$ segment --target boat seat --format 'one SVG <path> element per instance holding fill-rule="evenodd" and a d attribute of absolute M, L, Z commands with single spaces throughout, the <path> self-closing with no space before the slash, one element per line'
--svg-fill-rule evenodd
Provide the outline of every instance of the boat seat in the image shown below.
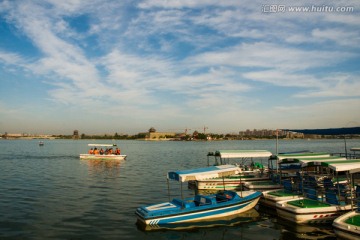
<path fill-rule="evenodd" d="M 357 198 L 360 198 L 360 185 L 356 185 L 356 189 L 355 193 Z"/>
<path fill-rule="evenodd" d="M 318 200 L 317 193 L 316 189 L 311 188 L 307 188 L 303 190 L 305 190 L 305 196 L 310 199 L 317 200 Z"/>
<path fill-rule="evenodd" d="M 334 188 L 336 191 L 340 191 L 340 195 L 344 197 L 348 197 L 346 196 L 350 195 L 350 190 L 348 186 L 344 184 L 335 184 Z"/>
<path fill-rule="evenodd" d="M 212 200 L 208 197 L 201 195 L 196 195 L 194 201 L 195 205 L 197 206 L 208 205 L 212 203 Z"/>
<path fill-rule="evenodd" d="M 172 203 L 183 208 L 190 208 L 196 205 L 195 204 L 194 202 L 187 202 L 180 199 L 174 198 L 172 201 Z"/>
<path fill-rule="evenodd" d="M 218 193 L 220 194 L 216 194 L 216 202 L 224 202 L 228 201 L 234 197 L 230 194 L 226 193 Z"/>
<path fill-rule="evenodd" d="M 323 180 L 323 184 L 325 189 L 334 188 L 334 185 L 331 179 L 329 178 L 324 178 Z"/>
<path fill-rule="evenodd" d="M 339 201 L 339 198 L 336 192 L 337 191 L 331 190 L 329 190 L 325 192 L 325 194 L 326 202 L 331 204 L 338 205 L 345 205 L 345 202 L 343 201 Z"/>
<path fill-rule="evenodd" d="M 286 179 L 284 180 L 283 181 L 283 186 L 286 191 L 291 191 L 289 192 L 293 191 L 292 183 L 290 179 Z"/>
<path fill-rule="evenodd" d="M 298 188 L 298 192 L 302 192 L 302 183 L 300 180 L 297 185 Z"/>
<path fill-rule="evenodd" d="M 280 183 L 280 175 L 276 174 L 273 174 L 271 177 L 271 178 L 274 184 L 275 183 Z"/>

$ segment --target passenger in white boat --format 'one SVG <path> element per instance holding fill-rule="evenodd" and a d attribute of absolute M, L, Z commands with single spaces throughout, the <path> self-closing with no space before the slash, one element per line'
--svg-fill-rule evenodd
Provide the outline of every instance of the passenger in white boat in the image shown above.
<path fill-rule="evenodd" d="M 95 155 L 99 155 L 99 150 L 96 148 L 94 148 L 94 153 Z"/>
<path fill-rule="evenodd" d="M 116 155 L 120 155 L 120 151 L 121 152 L 119 148 L 116 148 L 115 153 Z"/>

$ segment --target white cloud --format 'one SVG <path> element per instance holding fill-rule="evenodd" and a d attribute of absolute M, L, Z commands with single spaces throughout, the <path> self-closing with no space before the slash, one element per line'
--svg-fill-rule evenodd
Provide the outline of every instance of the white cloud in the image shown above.
<path fill-rule="evenodd" d="M 354 121 L 359 122 L 360 112 L 353 109 L 360 109 L 360 99 L 341 99 L 339 100 L 332 100 L 315 102 L 310 104 L 306 104 L 293 106 L 278 106 L 274 109 L 277 116 L 283 117 L 282 124 L 283 128 L 322 128 L 345 127 L 349 122 Z"/>
<path fill-rule="evenodd" d="M 281 89 L 293 88 L 292 95 L 284 93 L 289 97 L 313 98 L 315 106 L 328 106 L 323 102 L 316 103 L 325 97 L 338 104 L 337 98 L 358 97 L 359 80 L 355 72 L 339 66 L 351 61 L 350 69 L 355 69 L 359 55 L 357 51 L 359 17 L 354 14 L 310 13 L 288 13 L 263 14 L 261 8 L 263 3 L 209 0 L 203 1 L 164 1 L 156 0 L 136 2 L 128 1 L 62 1 L 49 0 L 36 2 L 26 0 L 21 4 L 1 2 L 3 18 L 15 29 L 19 42 L 23 37 L 31 42 L 38 55 L 32 55 L 28 52 L 0 49 L 0 62 L 5 70 L 12 66 L 31 70 L 39 85 L 46 84 L 47 98 L 60 110 L 62 106 L 90 117 L 94 108 L 103 115 L 121 119 L 128 124 L 144 116 L 147 122 L 174 117 L 184 121 L 200 123 L 206 117 L 213 114 L 215 108 L 218 115 L 211 120 L 212 125 L 225 123 L 230 127 L 238 125 L 240 117 L 242 124 L 264 124 L 263 109 L 271 109 L 266 114 L 271 117 L 275 106 L 258 93 L 274 87 Z M 86 19 L 80 31 L 75 25 L 82 19 Z M 307 3 L 287 0 L 286 5 Z M 356 99 L 348 102 L 354 107 L 358 103 Z M 271 123 L 276 125 L 283 120 L 279 119 Z M 330 4 L 325 0 L 315 4 Z M 302 111 L 303 104 L 297 104 L 298 108 Z M 357 1 L 347 3 L 358 6 Z M 332 2 L 339 5 L 347 2 Z M 284 103 L 281 108 L 288 108 Z M 124 112 L 131 113 L 124 117 Z"/>
<path fill-rule="evenodd" d="M 271 68 L 290 70 L 301 70 L 314 68 L 318 67 L 329 66 L 340 61 L 357 56 L 354 54 L 345 52 L 335 51 L 309 50 L 305 50 L 297 48 L 282 46 L 275 44 L 263 42 L 248 43 L 239 45 L 228 49 L 224 49 L 217 51 L 204 53 L 191 58 L 191 62 L 196 66 L 217 65 L 225 65 L 239 67 L 248 67 Z"/>
<path fill-rule="evenodd" d="M 360 40 L 360 32 L 358 31 L 351 32 L 343 30 L 344 29 L 336 29 L 332 28 L 334 29 L 322 29 L 324 30 L 318 29 L 314 29 L 312 32 L 312 36 L 313 38 L 318 39 L 325 42 L 328 40 L 332 41 L 339 44 L 339 45 L 352 47 L 353 48 L 359 48 L 358 42 L 359 44 Z"/>
<path fill-rule="evenodd" d="M 359 93 L 358 89 L 360 89 L 360 80 L 358 75 L 340 74 L 334 74 L 333 76 L 329 76 L 318 79 L 322 84 L 318 86 L 314 85 L 310 85 L 313 90 L 302 92 L 294 96 L 298 97 L 360 97 L 360 93 Z"/>

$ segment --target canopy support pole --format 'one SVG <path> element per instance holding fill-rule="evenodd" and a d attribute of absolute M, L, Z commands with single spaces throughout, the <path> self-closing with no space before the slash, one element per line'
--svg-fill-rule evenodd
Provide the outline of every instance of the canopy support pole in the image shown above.
<path fill-rule="evenodd" d="M 167 178 L 168 192 L 168 197 L 170 203 L 170 189 L 169 182 L 169 178 Z"/>
<path fill-rule="evenodd" d="M 183 192 L 182 181 L 180 186 L 181 188 L 181 199 L 183 200 L 184 199 L 183 194 Z"/>
<path fill-rule="evenodd" d="M 344 134 L 344 140 L 345 152 L 345 156 L 347 159 L 347 146 L 346 141 L 346 137 Z"/>
<path fill-rule="evenodd" d="M 278 128 L 276 131 L 276 155 L 278 155 Z"/>
<path fill-rule="evenodd" d="M 226 177 L 222 176 L 223 184 L 223 190 L 225 191 L 226 190 L 225 183 L 225 178 Z"/>

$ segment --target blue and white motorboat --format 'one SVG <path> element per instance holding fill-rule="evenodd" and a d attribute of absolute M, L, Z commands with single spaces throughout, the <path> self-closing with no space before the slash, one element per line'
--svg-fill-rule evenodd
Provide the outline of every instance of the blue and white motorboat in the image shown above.
<path fill-rule="evenodd" d="M 253 222 L 260 220 L 261 216 L 258 211 L 254 208 L 253 208 L 245 212 L 239 214 L 235 214 L 224 217 L 214 218 L 207 220 L 192 222 L 188 222 L 173 224 L 150 225 L 146 225 L 139 223 L 136 224 L 139 230 L 144 231 L 162 231 L 166 230 L 175 231 L 182 231 L 187 230 L 204 228 L 223 227 L 228 227 L 237 226 L 241 224 Z"/>
<path fill-rule="evenodd" d="M 240 192 L 230 191 L 222 191 L 215 194 L 207 195 L 202 195 L 198 194 L 192 197 L 181 199 L 175 198 L 171 201 L 139 207 L 135 212 L 139 222 L 148 225 L 156 225 L 160 226 L 164 224 L 173 224 L 190 222 L 205 221 L 221 217 L 225 217 L 230 215 L 243 213 L 255 207 L 261 196 L 261 192 L 251 191 L 244 191 Z M 231 165 L 221 165 L 197 169 L 169 172 L 167 176 L 169 180 L 175 180 L 181 182 L 219 177 L 224 177 L 230 175 L 237 174 L 240 170 L 237 166 Z"/>

